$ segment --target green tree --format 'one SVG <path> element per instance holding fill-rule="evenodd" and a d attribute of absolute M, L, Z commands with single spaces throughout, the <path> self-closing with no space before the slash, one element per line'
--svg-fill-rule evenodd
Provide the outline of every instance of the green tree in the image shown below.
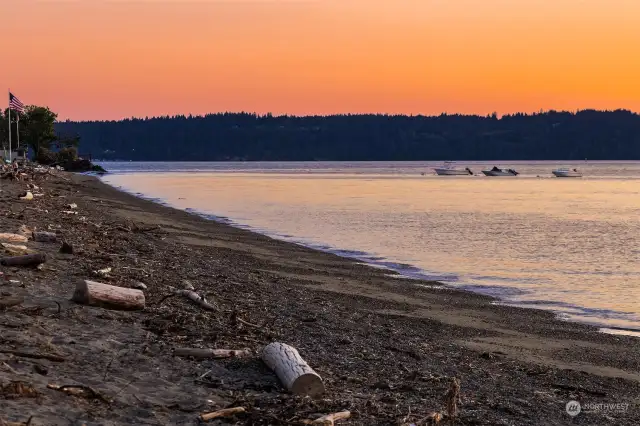
<path fill-rule="evenodd" d="M 21 141 L 33 150 L 35 158 L 37 158 L 41 149 L 50 149 L 53 142 L 57 140 L 54 127 L 57 118 L 57 114 L 51 111 L 48 107 L 32 106 L 28 106 L 20 120 L 20 131 Z"/>

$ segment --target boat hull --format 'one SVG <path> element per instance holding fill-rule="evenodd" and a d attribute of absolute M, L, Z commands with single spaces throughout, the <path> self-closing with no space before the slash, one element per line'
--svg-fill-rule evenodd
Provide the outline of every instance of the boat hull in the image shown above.
<path fill-rule="evenodd" d="M 466 170 L 448 169 L 440 168 L 436 168 L 434 169 L 437 175 L 448 176 L 467 176 L 473 174 Z"/>
<path fill-rule="evenodd" d="M 506 171 L 505 171 L 484 170 L 483 169 L 482 173 L 487 176 L 497 177 L 501 177 L 501 176 L 505 177 L 510 176 L 517 176 L 517 174 L 512 172 Z"/>
<path fill-rule="evenodd" d="M 577 178 L 582 177 L 582 173 L 573 171 L 554 171 L 556 170 L 552 171 L 553 175 L 557 177 L 570 177 Z"/>

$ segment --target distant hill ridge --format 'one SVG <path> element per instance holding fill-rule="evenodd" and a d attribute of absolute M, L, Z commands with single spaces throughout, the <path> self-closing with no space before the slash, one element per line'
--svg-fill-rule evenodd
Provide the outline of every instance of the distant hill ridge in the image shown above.
<path fill-rule="evenodd" d="M 551 111 L 532 114 L 516 114 L 501 116 L 452 115 L 426 116 L 382 115 L 278 116 L 245 113 L 221 113 L 202 116 L 173 116 L 115 121 L 56 122 L 56 131 L 66 134 L 80 134 L 81 150 L 92 154 L 94 159 L 157 161 L 209 161 L 242 160 L 252 161 L 357 160 L 584 160 L 640 160 L 640 115 L 626 110 L 607 111 L 583 110 L 575 113 Z"/>

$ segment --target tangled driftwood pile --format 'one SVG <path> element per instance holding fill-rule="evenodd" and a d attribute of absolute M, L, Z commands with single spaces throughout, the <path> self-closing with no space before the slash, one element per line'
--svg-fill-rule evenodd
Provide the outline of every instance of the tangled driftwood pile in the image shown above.
<path fill-rule="evenodd" d="M 5 179 L 21 181 L 35 181 L 39 179 L 45 179 L 52 175 L 61 176 L 55 172 L 63 170 L 61 167 L 57 166 L 56 167 L 44 166 L 34 163 L 29 162 L 21 164 L 14 162 L 13 163 L 0 165 L 0 179 Z"/>

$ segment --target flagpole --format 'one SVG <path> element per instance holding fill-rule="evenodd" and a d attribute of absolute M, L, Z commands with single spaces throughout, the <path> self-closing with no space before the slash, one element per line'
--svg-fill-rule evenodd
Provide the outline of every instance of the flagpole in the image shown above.
<path fill-rule="evenodd" d="M 8 114 L 9 130 L 9 162 L 11 162 L 11 106 L 9 102 Z M 11 96 L 10 88 L 9 91 L 9 100 Z"/>
<path fill-rule="evenodd" d="M 18 150 L 20 149 L 20 145 L 19 130 L 19 118 L 20 112 L 16 113 L 17 122 L 16 131 L 16 137 L 17 141 L 16 148 Z"/>

